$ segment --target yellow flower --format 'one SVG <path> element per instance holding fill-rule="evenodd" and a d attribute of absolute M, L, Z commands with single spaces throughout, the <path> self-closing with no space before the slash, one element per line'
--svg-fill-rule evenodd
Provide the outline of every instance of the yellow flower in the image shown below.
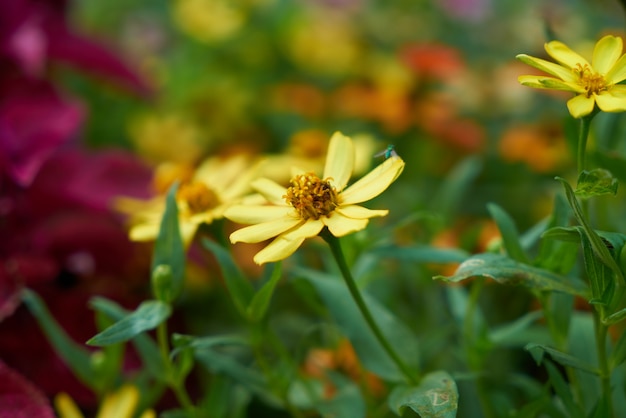
<path fill-rule="evenodd" d="M 549 74 L 554 77 L 530 75 L 524 75 L 517 78 L 522 85 L 536 88 L 560 90 L 573 92 L 577 95 L 566 103 L 570 113 L 573 117 L 578 118 L 588 115 L 594 110 L 596 103 L 600 110 L 607 112 L 618 112 L 626 110 L 626 86 L 618 84 L 626 79 L 626 55 L 622 55 L 623 41 L 619 37 L 608 35 L 599 40 L 595 45 L 591 64 L 584 58 L 559 41 L 553 41 L 545 44 L 545 50 L 557 63 L 550 62 L 542 59 L 522 54 L 516 56 L 519 60 Z"/>
<path fill-rule="evenodd" d="M 255 175 L 258 164 L 253 162 L 248 156 L 238 155 L 230 158 L 213 157 L 206 160 L 197 168 L 190 180 L 181 181 L 176 197 L 179 215 L 179 223 L 183 241 L 187 246 L 191 241 L 198 227 L 203 223 L 211 223 L 216 219 L 222 218 L 225 210 L 231 205 L 239 202 L 250 190 L 250 182 Z M 160 195 L 148 201 L 128 198 L 119 198 L 116 204 L 117 209 L 131 215 L 129 236 L 132 241 L 149 241 L 155 239 L 159 232 L 160 224 L 165 208 L 165 195 Z"/>
<path fill-rule="evenodd" d="M 371 217 L 386 216 L 389 210 L 371 210 L 356 204 L 372 199 L 384 191 L 401 173 L 405 164 L 399 156 L 392 156 L 355 183 L 346 188 L 354 167 L 354 146 L 351 139 L 339 133 L 335 133 L 330 141 L 322 179 L 313 173 L 301 173 L 292 177 L 290 188 L 284 188 L 272 180 L 261 178 L 252 182 L 252 187 L 269 201 L 270 205 L 233 205 L 223 215 L 234 222 L 253 225 L 237 230 L 230 235 L 231 242 L 257 243 L 275 237 L 271 243 L 255 255 L 254 261 L 258 264 L 281 260 L 292 254 L 306 238 L 315 237 L 325 227 L 335 236 L 339 237 L 365 228 Z"/>
<path fill-rule="evenodd" d="M 96 418 L 131 418 L 137 416 L 137 408 L 139 401 L 139 391 L 135 386 L 125 385 L 115 392 L 108 394 L 104 399 L 100 407 Z M 83 415 L 70 396 L 65 393 L 59 393 L 55 398 L 55 405 L 60 418 L 83 418 Z M 156 418 L 156 413 L 152 410 L 146 410 L 138 417 L 143 418 Z"/>

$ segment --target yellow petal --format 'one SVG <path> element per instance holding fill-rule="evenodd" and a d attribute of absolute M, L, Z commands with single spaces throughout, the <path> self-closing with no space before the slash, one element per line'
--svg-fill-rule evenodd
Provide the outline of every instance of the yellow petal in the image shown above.
<path fill-rule="evenodd" d="M 543 89 L 552 89 L 568 91 L 579 93 L 585 92 L 584 88 L 579 84 L 560 80 L 552 77 L 528 75 L 518 76 L 518 81 L 524 86 Z"/>
<path fill-rule="evenodd" d="M 96 418 L 132 418 L 139 401 L 139 391 L 133 386 L 127 386 L 129 385 L 121 387 L 117 392 L 107 395 L 104 399 Z"/>
<path fill-rule="evenodd" d="M 353 172 L 355 155 L 354 146 L 351 139 L 337 131 L 331 138 L 329 145 L 323 176 L 323 179 L 331 178 L 331 182 L 337 191 L 341 191 L 347 184 Z"/>
<path fill-rule="evenodd" d="M 281 206 L 275 205 L 254 206 L 248 205 L 233 205 L 225 211 L 224 216 L 231 221 L 243 224 L 256 224 L 273 220 L 280 218 L 287 217 L 297 218 L 297 214 L 293 207 L 284 205 Z"/>
<path fill-rule="evenodd" d="M 230 240 L 233 244 L 237 242 L 254 243 L 263 241 L 281 234 L 286 231 L 305 222 L 298 218 L 283 217 L 281 218 L 245 227 L 234 232 L 230 236 Z"/>
<path fill-rule="evenodd" d="M 517 59 L 531 66 L 547 73 L 568 82 L 575 82 L 577 78 L 569 69 L 557 64 L 539 58 L 533 57 L 525 54 L 521 54 L 516 56 Z"/>
<path fill-rule="evenodd" d="M 400 157 L 392 156 L 375 168 L 362 178 L 347 188 L 344 192 L 340 193 L 341 205 L 349 205 L 363 202 L 371 199 L 377 196 L 387 189 L 392 182 L 400 175 L 403 170 L 405 163 Z"/>
<path fill-rule="evenodd" d="M 608 91 L 602 93 L 596 96 L 596 102 L 601 110 L 605 112 L 619 112 L 626 111 L 626 86 L 620 85 L 619 86 L 615 86 Z"/>
<path fill-rule="evenodd" d="M 364 229 L 367 225 L 370 219 L 359 219 L 349 218 L 334 210 L 330 217 L 321 218 L 323 222 L 328 228 L 332 235 L 339 237 Z"/>
<path fill-rule="evenodd" d="M 356 219 L 365 219 L 375 217 L 386 216 L 389 211 L 387 210 L 371 210 L 361 206 L 355 205 L 351 205 L 347 206 L 342 206 L 334 210 L 346 217 Z"/>
<path fill-rule="evenodd" d="M 560 64 L 570 69 L 575 67 L 579 64 L 584 67 L 585 65 L 590 66 L 587 60 L 572 50 L 560 41 L 551 41 L 545 45 L 546 52 Z"/>
<path fill-rule="evenodd" d="M 70 396 L 63 392 L 54 397 L 54 401 L 55 407 L 60 418 L 83 418 L 83 415 L 78 407 Z"/>
<path fill-rule="evenodd" d="M 254 256 L 253 260 L 258 264 L 262 264 L 269 262 L 281 260 L 291 255 L 302 243 L 306 239 L 318 235 L 324 225 L 321 220 L 309 220 L 301 225 L 286 232 L 280 235 L 261 251 Z"/>
<path fill-rule="evenodd" d="M 262 195 L 270 202 L 279 205 L 285 205 L 285 200 L 283 196 L 286 194 L 286 188 L 285 188 L 272 180 L 265 178 L 261 178 L 254 180 L 251 184 L 252 188 L 253 188 Z"/>
<path fill-rule="evenodd" d="M 159 231 L 159 223 L 140 223 L 142 224 L 133 225 L 130 229 L 129 233 L 129 237 L 131 241 L 150 241 L 156 239 Z"/>
<path fill-rule="evenodd" d="M 622 55 L 619 59 L 605 76 L 605 79 L 608 84 L 615 84 L 620 82 L 626 79 L 626 55 Z"/>
<path fill-rule="evenodd" d="M 592 64 L 595 71 L 603 75 L 610 71 L 611 69 L 620 57 L 622 53 L 622 38 L 608 35 L 602 38 L 596 43 L 593 54 Z"/>
<path fill-rule="evenodd" d="M 567 102 L 567 106 L 570 113 L 574 118 L 579 118 L 585 116 L 589 114 L 593 111 L 595 104 L 595 100 L 593 96 L 588 98 L 584 94 L 580 94 L 571 99 Z"/>

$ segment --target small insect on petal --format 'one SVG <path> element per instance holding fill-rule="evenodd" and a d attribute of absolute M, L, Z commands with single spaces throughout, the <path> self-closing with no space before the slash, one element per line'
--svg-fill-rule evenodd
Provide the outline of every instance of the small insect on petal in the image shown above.
<path fill-rule="evenodd" d="M 393 145 L 388 145 L 386 149 L 374 155 L 375 159 L 377 157 L 384 156 L 386 160 L 387 159 L 393 156 L 398 156 L 398 155 L 395 150 L 395 146 Z"/>

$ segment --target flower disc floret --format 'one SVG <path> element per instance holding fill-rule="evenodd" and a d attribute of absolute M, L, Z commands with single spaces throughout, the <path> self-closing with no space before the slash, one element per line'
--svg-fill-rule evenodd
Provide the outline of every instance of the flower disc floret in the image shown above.
<path fill-rule="evenodd" d="M 201 213 L 217 207 L 221 203 L 216 193 L 205 184 L 198 181 L 186 183 L 181 185 L 177 193 L 177 199 L 181 202 L 185 204 L 191 215 Z"/>
<path fill-rule="evenodd" d="M 291 181 L 291 185 L 284 196 L 285 200 L 296 209 L 300 217 L 305 220 L 312 219 L 317 220 L 323 216 L 329 216 L 334 209 L 338 206 L 338 195 L 335 188 L 331 184 L 329 179 L 323 180 L 313 173 L 297 174 Z"/>

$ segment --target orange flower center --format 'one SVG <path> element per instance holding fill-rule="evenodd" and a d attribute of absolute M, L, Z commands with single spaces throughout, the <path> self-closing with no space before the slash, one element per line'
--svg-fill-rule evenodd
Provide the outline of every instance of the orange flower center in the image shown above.
<path fill-rule="evenodd" d="M 316 220 L 323 216 L 328 216 L 338 205 L 338 195 L 334 187 L 330 184 L 329 179 L 323 180 L 313 173 L 308 173 L 295 176 L 291 181 L 291 186 L 287 189 L 287 193 L 283 196 L 288 204 L 292 205 L 298 212 L 301 218 L 305 220 L 312 219 Z"/>
<path fill-rule="evenodd" d="M 603 91 L 607 90 L 607 85 L 605 80 L 603 76 L 594 72 L 586 63 L 584 66 L 579 63 L 572 70 L 578 75 L 580 79 L 580 83 L 584 88 L 586 92 L 586 97 L 590 97 L 594 94 L 598 94 Z"/>
<path fill-rule="evenodd" d="M 183 183 L 180 187 L 177 194 L 177 198 L 181 201 L 185 202 L 191 214 L 196 214 L 205 212 L 219 205 L 220 201 L 216 193 L 203 183 L 195 181 L 196 182 Z"/>

